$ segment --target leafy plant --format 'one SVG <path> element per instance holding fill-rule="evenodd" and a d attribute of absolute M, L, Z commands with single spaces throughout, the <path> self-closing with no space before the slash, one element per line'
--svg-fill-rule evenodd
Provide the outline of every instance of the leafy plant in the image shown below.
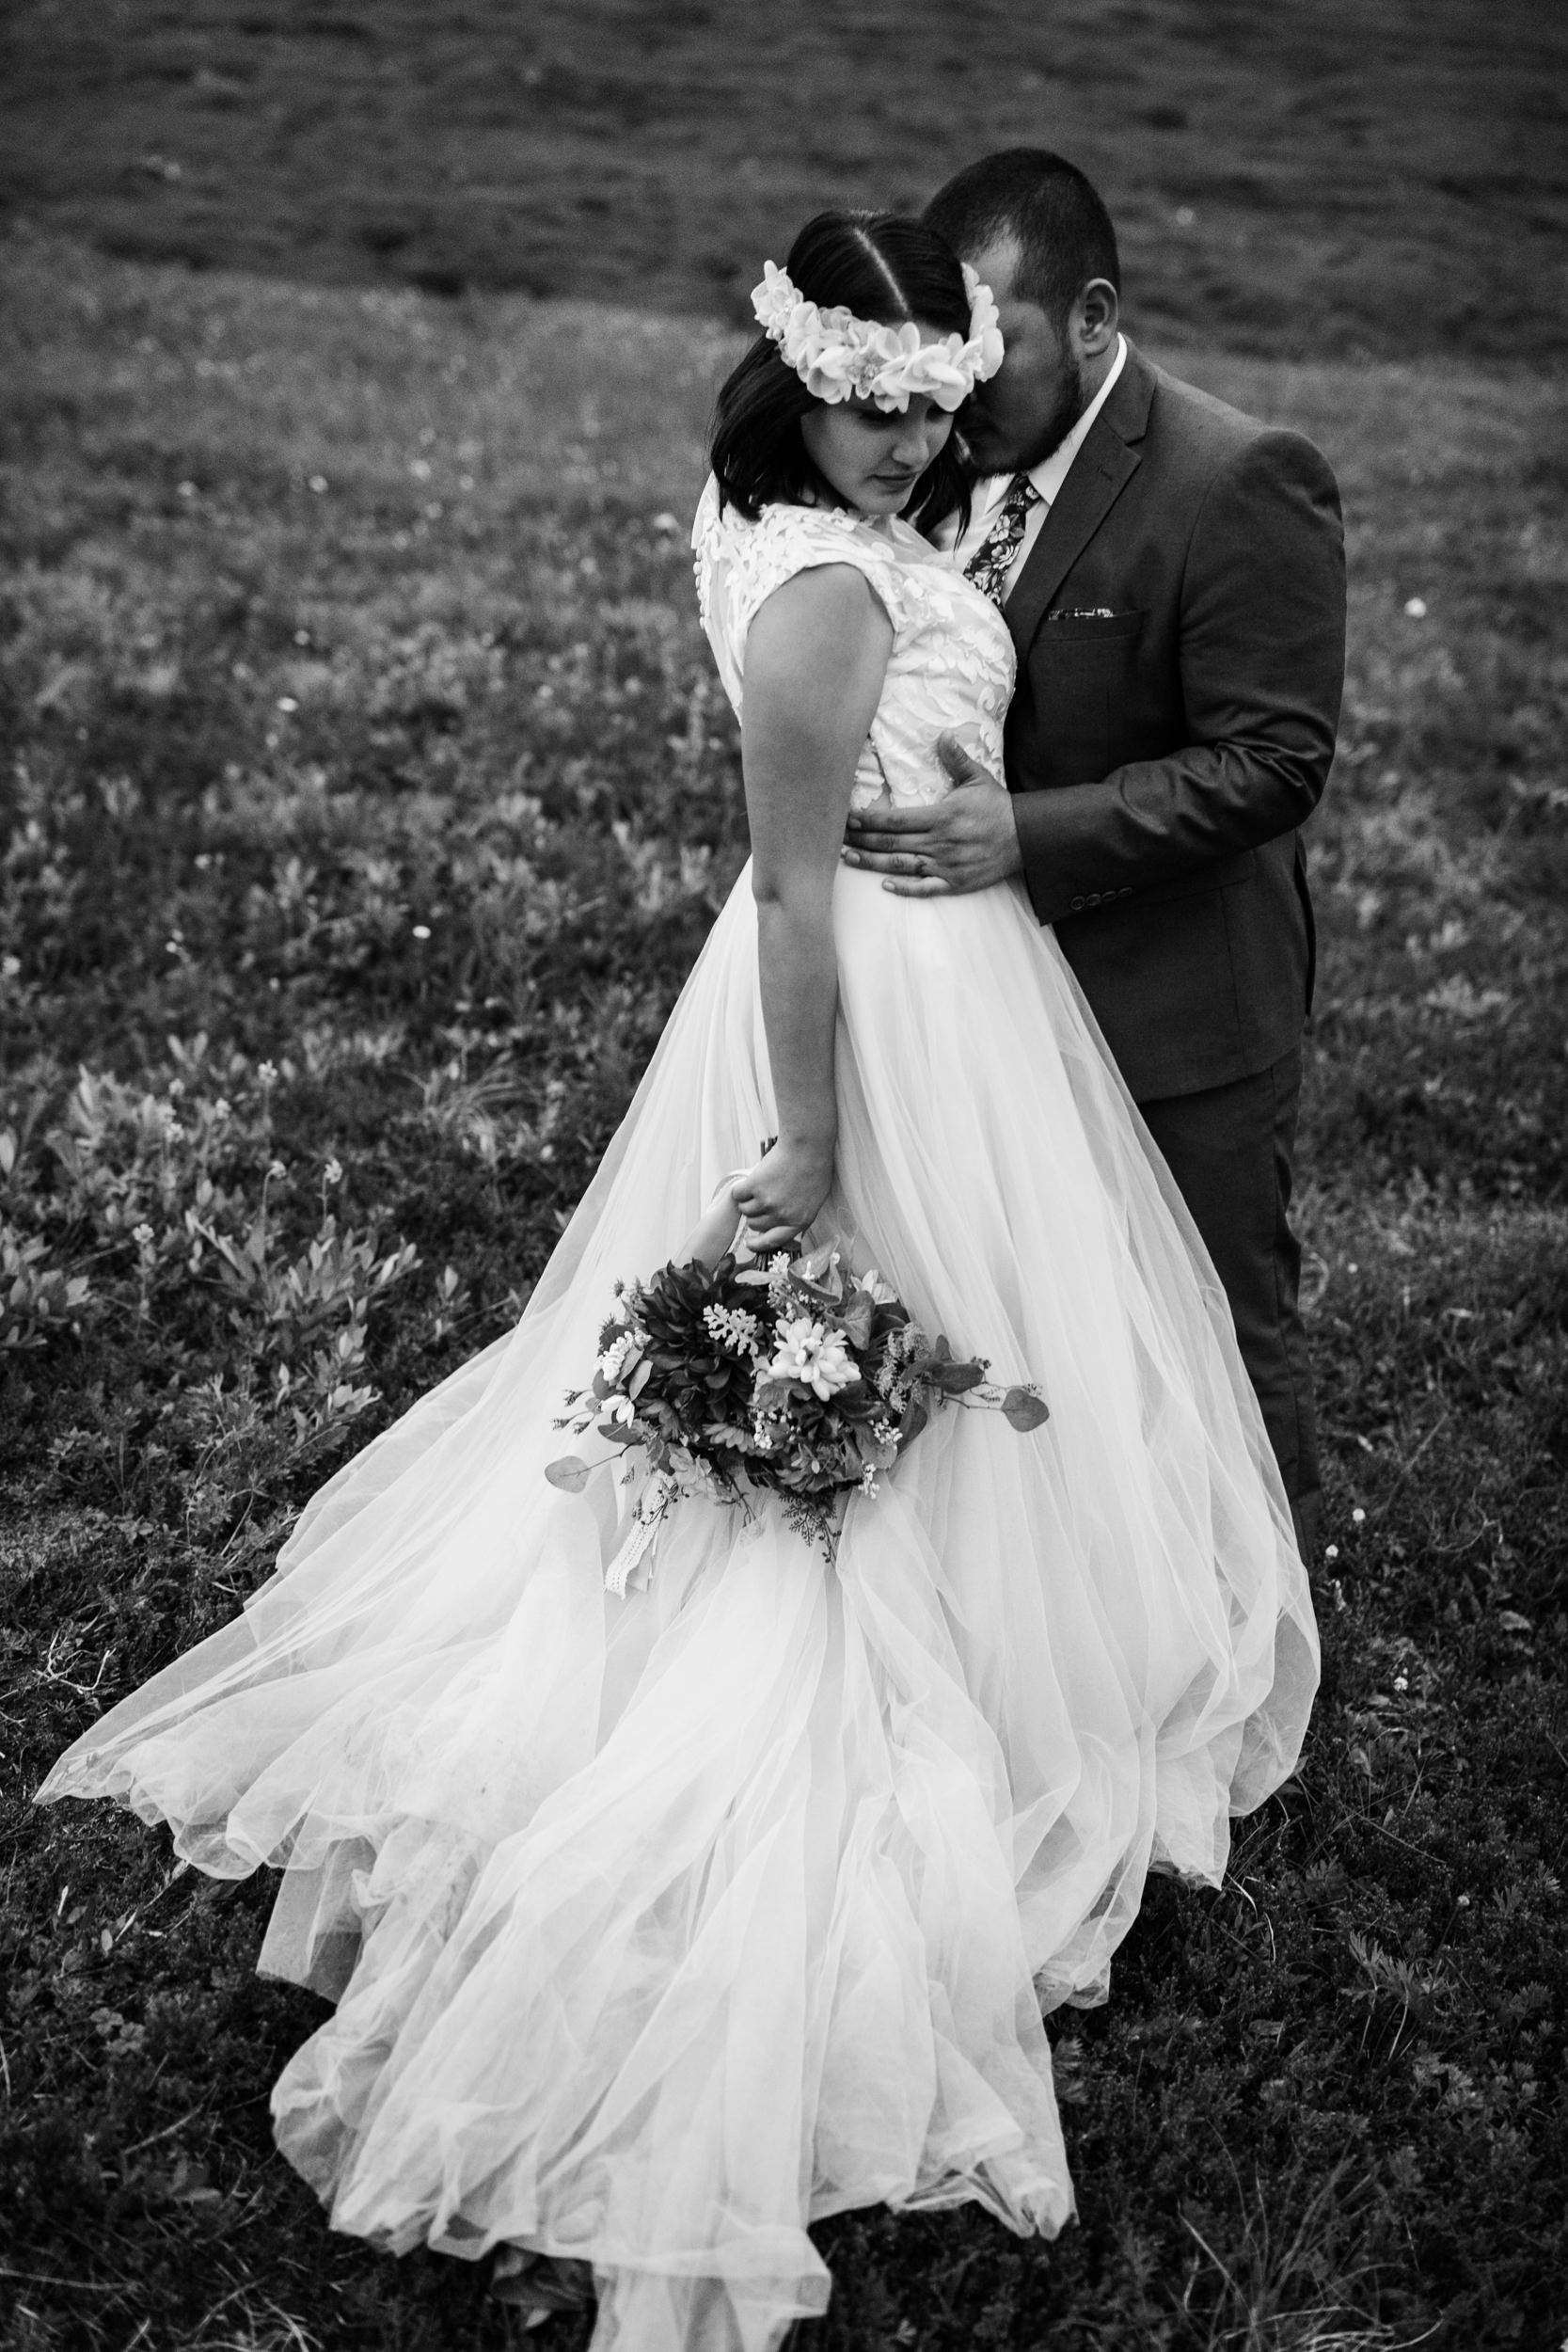
<path fill-rule="evenodd" d="M 88 1277 L 69 1273 L 50 1262 L 47 1241 L 39 1234 L 26 1235 L 8 1221 L 0 1220 L 0 1351 L 40 1347 L 53 1331 L 69 1330 L 80 1334 L 82 1316 L 93 1302 Z M 0 1135 L 0 1157 L 11 1131 Z"/>

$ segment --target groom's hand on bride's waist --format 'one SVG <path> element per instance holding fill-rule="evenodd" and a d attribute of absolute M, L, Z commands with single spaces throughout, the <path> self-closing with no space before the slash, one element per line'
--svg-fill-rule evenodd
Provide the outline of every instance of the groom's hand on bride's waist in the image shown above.
<path fill-rule="evenodd" d="M 877 806 L 849 813 L 843 856 L 847 864 L 883 875 L 885 888 L 897 895 L 923 897 L 963 893 L 987 888 L 1022 871 L 1022 863 L 1011 797 L 1005 787 L 950 735 L 938 738 L 937 752 L 956 788 L 941 802 L 903 809 Z"/>

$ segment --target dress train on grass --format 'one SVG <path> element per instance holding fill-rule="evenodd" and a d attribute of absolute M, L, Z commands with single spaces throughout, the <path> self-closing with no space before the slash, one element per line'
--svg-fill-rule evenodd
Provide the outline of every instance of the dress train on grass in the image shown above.
<path fill-rule="evenodd" d="M 901 899 L 847 868 L 837 882 L 839 1153 L 834 1193 L 814 1231 L 879 1267 L 926 1328 L 1046 1392 L 1050 1423 L 1022 1438 L 990 1413 L 941 1413 L 870 1496 L 851 1498 L 832 1566 L 779 1515 L 682 1502 L 660 1535 L 650 1586 L 617 1599 L 602 1582 L 631 1505 L 609 1467 L 573 1497 L 546 1483 L 563 1392 L 588 1376 L 614 1281 L 660 1265 L 775 1123 L 757 984 L 755 909 L 743 873 L 702 955 L 625 1120 L 519 1324 L 415 1406 L 322 1490 L 244 1614 L 104 1716 L 55 1767 L 44 1796 L 117 1796 L 213 1874 L 283 1873 L 260 1964 L 337 2001 L 276 2088 L 277 2141 L 346 2229 L 396 2251 L 422 2243 L 469 2259 L 509 2243 L 592 2264 L 600 2301 L 594 2352 L 768 2352 L 829 2294 L 807 2223 L 847 2206 L 982 2203 L 1013 2231 L 1054 2233 L 1072 2209 L 1041 2009 L 1099 2000 L 1151 1867 L 1220 1882 L 1233 1814 L 1256 1807 L 1293 1770 L 1317 1679 L 1316 1630 L 1286 1502 L 1212 1269 L 1093 1028 L 1066 963 L 1015 886 L 938 902 Z"/>

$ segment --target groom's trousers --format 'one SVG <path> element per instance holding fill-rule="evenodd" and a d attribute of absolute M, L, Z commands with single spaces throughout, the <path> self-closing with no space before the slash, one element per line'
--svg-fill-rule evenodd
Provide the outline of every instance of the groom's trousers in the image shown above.
<path fill-rule="evenodd" d="M 1257 1392 L 1295 1520 L 1298 1542 L 1309 1566 L 1316 1559 L 1320 1504 L 1320 1479 L 1310 1371 L 1299 1303 L 1301 1248 L 1289 1222 L 1303 1057 L 1299 1048 L 1261 1072 L 1212 1089 L 1142 1102 L 1137 1105 L 1165 1160 L 1214 1263 L 1232 1310 L 1240 1349 Z"/>

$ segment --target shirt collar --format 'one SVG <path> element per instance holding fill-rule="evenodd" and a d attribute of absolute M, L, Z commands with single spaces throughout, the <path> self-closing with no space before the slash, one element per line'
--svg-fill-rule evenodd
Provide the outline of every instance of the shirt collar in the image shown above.
<path fill-rule="evenodd" d="M 1127 356 L 1126 338 L 1118 332 L 1117 354 L 1105 378 L 1096 395 L 1067 437 L 1050 455 L 1030 470 L 1029 478 L 1047 506 L 1055 501 L 1078 453 L 1124 369 Z M 1004 496 L 1014 476 L 1009 473 L 991 478 L 985 485 L 984 512 L 988 513 Z"/>

